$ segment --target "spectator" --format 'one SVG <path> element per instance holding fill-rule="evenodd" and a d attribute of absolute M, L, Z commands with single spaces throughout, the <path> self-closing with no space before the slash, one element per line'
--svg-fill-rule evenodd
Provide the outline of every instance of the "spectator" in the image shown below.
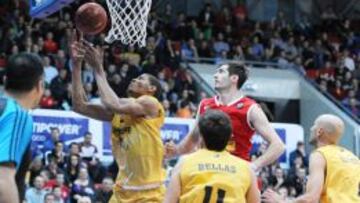
<path fill-rule="evenodd" d="M 57 53 L 58 49 L 58 45 L 54 40 L 53 38 L 54 36 L 52 32 L 48 32 L 46 35 L 46 41 L 45 39 L 43 47 L 45 52 L 46 53 L 50 54 L 51 53 L 55 53 L 53 54 Z"/>
<path fill-rule="evenodd" d="M 110 199 L 112 195 L 113 194 L 112 189 L 114 185 L 114 182 L 111 177 L 105 177 L 102 181 L 102 183 L 99 189 L 97 190 L 96 191 L 96 201 L 94 202 L 98 203 L 109 202 Z"/>
<path fill-rule="evenodd" d="M 46 88 L 44 91 L 44 94 L 41 99 L 39 105 L 42 108 L 47 109 L 51 109 L 56 107 L 57 105 L 57 103 L 53 97 L 52 97 L 50 89 Z"/>
<path fill-rule="evenodd" d="M 346 106 L 346 107 L 351 114 L 357 117 L 359 117 L 360 116 L 359 101 L 358 102 L 355 98 L 351 98 L 349 101 L 349 106 Z"/>
<path fill-rule="evenodd" d="M 264 54 L 264 49 L 263 45 L 259 42 L 259 40 L 258 36 L 255 36 L 253 39 L 253 43 L 251 47 L 251 53 L 252 57 L 256 60 L 258 60 L 262 58 Z"/>
<path fill-rule="evenodd" d="M 308 157 L 305 151 L 305 146 L 303 142 L 302 141 L 298 141 L 297 145 L 295 150 L 290 153 L 289 160 L 290 167 L 293 167 L 295 164 L 295 159 L 296 161 L 297 157 L 301 157 L 302 161 L 302 162 L 306 167 L 308 162 Z"/>
<path fill-rule="evenodd" d="M 101 183 L 106 174 L 106 168 L 103 166 L 98 158 L 93 158 L 88 164 L 88 169 L 91 180 L 93 180 L 94 184 L 98 184 Z"/>
<path fill-rule="evenodd" d="M 71 155 L 75 154 L 76 155 L 80 155 L 80 145 L 76 142 L 72 142 L 69 146 L 69 155 Z"/>
<path fill-rule="evenodd" d="M 50 58 L 48 56 L 44 56 L 43 59 L 44 68 L 45 76 L 45 80 L 46 84 L 50 84 L 53 79 L 58 76 L 59 72 L 58 71 L 55 67 L 51 65 Z"/>
<path fill-rule="evenodd" d="M 55 197 L 53 193 L 47 193 L 44 198 L 44 203 L 64 203 L 62 202 L 55 201 Z"/>
<path fill-rule="evenodd" d="M 80 168 L 82 165 L 80 161 L 80 156 L 76 154 L 72 154 L 71 156 L 70 154 L 70 159 L 66 166 L 66 168 L 65 170 L 68 177 L 68 179 L 71 183 L 75 181 L 75 180 L 78 176 Z"/>
<path fill-rule="evenodd" d="M 215 15 L 212 9 L 212 5 L 209 3 L 207 3 L 204 8 L 200 13 L 199 15 L 199 19 L 200 25 L 202 29 L 205 34 L 205 39 L 209 39 L 212 37 L 213 27 L 215 19 Z"/>
<path fill-rule="evenodd" d="M 325 80 L 329 82 L 333 82 L 335 78 L 334 75 L 335 77 L 335 71 L 330 61 L 326 61 L 325 63 L 325 67 L 321 68 L 319 72 L 319 79 L 321 79 Z"/>
<path fill-rule="evenodd" d="M 58 163 L 56 158 L 55 157 L 51 157 L 53 158 L 50 158 L 48 163 L 46 167 L 44 168 L 48 171 L 49 179 L 55 179 L 57 174 L 59 173 L 63 173 L 63 170 L 62 169 L 58 167 Z"/>
<path fill-rule="evenodd" d="M 70 195 L 70 191 L 69 187 L 65 184 L 65 174 L 62 172 L 60 172 L 56 174 L 56 179 L 52 179 L 47 182 L 46 185 L 44 185 L 45 188 L 49 188 L 54 191 L 57 188 L 61 189 L 60 190 L 60 194 L 61 198 L 65 200 L 68 199 L 69 195 Z"/>
<path fill-rule="evenodd" d="M 306 73 L 305 69 L 302 64 L 302 60 L 301 57 L 296 57 L 294 63 L 291 65 L 293 69 L 299 71 L 301 74 L 306 75 Z"/>
<path fill-rule="evenodd" d="M 245 60 L 245 58 L 242 47 L 241 45 L 237 45 L 233 47 L 233 51 L 231 55 L 232 55 L 232 59 L 234 60 L 238 60 L 240 61 Z"/>
<path fill-rule="evenodd" d="M 342 58 L 344 66 L 350 71 L 354 71 L 355 69 L 355 65 L 354 61 L 350 56 L 349 50 L 345 49 L 343 52 L 343 60 Z"/>
<path fill-rule="evenodd" d="M 81 168 L 79 172 L 79 176 L 78 177 L 74 182 L 71 192 L 72 194 L 71 203 L 75 203 L 84 196 L 91 197 L 89 198 L 93 199 L 95 195 L 95 192 L 93 184 L 89 178 L 88 173 L 86 168 Z"/>
<path fill-rule="evenodd" d="M 167 117 L 171 117 L 173 113 L 174 112 L 171 112 L 170 108 L 170 104 L 169 100 L 165 99 L 162 101 L 162 103 L 165 113 L 166 118 Z"/>
<path fill-rule="evenodd" d="M 277 61 L 279 67 L 284 69 L 288 68 L 289 64 L 290 64 L 288 60 L 286 59 L 286 55 L 285 51 L 280 51 L 280 55 L 278 56 Z"/>
<path fill-rule="evenodd" d="M 59 49 L 56 56 L 55 55 L 54 61 L 55 59 L 55 64 L 56 68 L 60 70 L 65 68 L 67 61 L 65 51 L 61 49 Z"/>
<path fill-rule="evenodd" d="M 63 169 L 64 167 L 65 161 L 65 157 L 66 155 L 64 151 L 64 144 L 60 141 L 56 141 L 55 143 L 55 147 L 47 157 L 47 162 L 45 163 L 50 163 L 50 160 L 54 160 L 57 164 L 59 168 Z"/>
<path fill-rule="evenodd" d="M 340 100 L 344 99 L 346 95 L 346 91 L 344 89 L 340 80 L 336 80 L 335 82 L 335 86 L 334 88 L 330 90 L 330 92 L 336 99 Z"/>
<path fill-rule="evenodd" d="M 91 198 L 86 196 L 83 196 L 79 198 L 77 202 L 78 203 L 92 203 Z"/>
<path fill-rule="evenodd" d="M 89 132 L 87 132 L 84 137 L 84 141 L 80 144 L 80 155 L 84 161 L 89 162 L 94 159 L 95 159 L 97 152 L 97 147 L 93 144 L 92 143 L 92 134 Z"/>
<path fill-rule="evenodd" d="M 34 184 L 33 184 L 36 177 L 39 176 L 43 168 L 43 164 L 42 159 L 40 156 L 38 156 L 33 159 L 29 169 L 30 171 L 30 177 L 29 179 L 30 187 L 34 187 Z"/>
<path fill-rule="evenodd" d="M 277 190 L 281 187 L 285 185 L 285 177 L 283 169 L 279 167 L 277 167 L 275 171 L 275 175 L 271 177 L 270 178 L 270 182 L 269 180 L 270 186 L 271 186 L 276 190 Z"/>
<path fill-rule="evenodd" d="M 47 190 L 53 189 L 50 187 L 44 187 L 47 186 L 49 181 L 50 181 L 50 173 L 45 167 L 42 171 L 41 169 L 40 175 L 43 179 L 45 181 L 43 181 L 44 183 L 43 188 Z M 47 167 L 49 166 L 44 166 Z"/>
<path fill-rule="evenodd" d="M 209 42 L 205 40 L 202 40 L 200 43 L 200 47 L 198 49 L 198 53 L 199 57 L 206 58 L 210 58 L 212 56 L 212 52 L 209 46 Z"/>
<path fill-rule="evenodd" d="M 217 39 L 214 43 L 213 48 L 215 52 L 216 57 L 217 56 L 220 56 L 222 51 L 228 52 L 230 51 L 230 47 L 229 45 L 224 39 L 223 33 L 218 33 L 217 38 Z"/>
<path fill-rule="evenodd" d="M 348 91 L 356 88 L 354 87 L 353 83 L 353 79 L 352 72 L 349 71 L 345 73 L 345 76 L 343 80 L 341 81 L 343 90 Z"/>
<path fill-rule="evenodd" d="M 62 137 L 60 133 L 60 131 L 58 127 L 50 127 L 50 139 L 46 139 L 44 143 L 43 144 L 43 148 L 44 158 L 46 158 L 47 154 L 54 149 L 55 149 L 55 142 L 62 142 Z"/>
<path fill-rule="evenodd" d="M 320 87 L 319 87 L 322 92 L 324 93 L 328 92 L 328 84 L 326 80 L 320 80 Z"/>
<path fill-rule="evenodd" d="M 25 197 L 27 203 L 44 203 L 45 197 L 45 196 L 48 192 L 47 191 L 43 189 L 44 184 L 44 180 L 41 176 L 37 176 L 34 180 L 34 187 L 30 187 L 26 192 Z"/>
<path fill-rule="evenodd" d="M 188 42 L 186 42 L 184 41 L 181 46 L 181 53 L 182 59 L 187 60 L 192 60 L 197 61 L 198 59 L 198 53 L 196 45 L 195 47 L 194 39 L 189 39 Z"/>
<path fill-rule="evenodd" d="M 84 69 L 82 73 L 82 79 L 83 83 L 87 84 L 88 83 L 94 83 L 95 80 L 92 69 L 88 64 L 85 64 L 84 67 Z M 115 72 L 115 69 L 114 70 Z"/>
<path fill-rule="evenodd" d="M 277 190 L 277 191 L 282 198 L 284 198 L 284 199 L 289 197 L 289 191 L 287 187 L 283 186 L 281 187 Z"/>
<path fill-rule="evenodd" d="M 67 199 L 68 198 L 64 198 L 64 196 L 60 186 L 56 186 L 53 188 L 54 200 L 55 198 L 55 203 L 65 203 Z M 69 191 L 68 190 L 67 195 L 69 195 Z"/>
<path fill-rule="evenodd" d="M 295 188 L 296 192 L 296 197 L 299 195 L 303 194 L 305 192 L 306 180 L 306 169 L 303 167 L 301 167 L 296 169 L 296 173 L 289 177 L 288 183 L 287 184 L 292 186 Z"/>
<path fill-rule="evenodd" d="M 287 45 L 285 49 L 285 51 L 287 55 L 287 59 L 290 61 L 296 60 L 295 59 L 298 55 L 298 50 L 295 44 L 295 40 L 294 37 L 290 37 L 288 40 Z"/>
<path fill-rule="evenodd" d="M 215 29 L 218 31 L 225 30 L 226 25 L 231 25 L 232 21 L 232 17 L 230 11 L 228 7 L 224 6 L 220 12 L 220 13 L 217 14 L 215 18 Z"/>
<path fill-rule="evenodd" d="M 143 73 L 148 73 L 152 75 L 157 76 L 158 72 L 160 71 L 160 67 L 159 66 L 156 62 L 156 58 L 154 54 L 151 54 L 146 62 L 143 67 Z"/>
<path fill-rule="evenodd" d="M 192 118 L 192 114 L 189 104 L 190 103 L 186 100 L 185 100 L 181 102 L 180 107 L 177 112 L 176 115 L 177 117 L 182 118 Z"/>
<path fill-rule="evenodd" d="M 59 75 L 52 80 L 50 84 L 50 89 L 53 96 L 56 100 L 58 104 L 59 108 L 60 108 L 62 103 L 67 96 L 67 85 L 68 81 L 67 70 L 65 69 L 61 69 Z"/>

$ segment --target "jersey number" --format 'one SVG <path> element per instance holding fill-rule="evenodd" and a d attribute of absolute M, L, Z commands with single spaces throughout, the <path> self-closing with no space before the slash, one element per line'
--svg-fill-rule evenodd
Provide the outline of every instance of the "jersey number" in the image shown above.
<path fill-rule="evenodd" d="M 213 188 L 214 187 L 208 186 L 206 186 L 205 189 L 205 196 L 203 202 L 204 203 L 209 203 L 210 201 L 211 196 Z M 219 189 L 217 191 L 217 198 L 216 203 L 223 203 L 225 195 L 225 190 Z"/>

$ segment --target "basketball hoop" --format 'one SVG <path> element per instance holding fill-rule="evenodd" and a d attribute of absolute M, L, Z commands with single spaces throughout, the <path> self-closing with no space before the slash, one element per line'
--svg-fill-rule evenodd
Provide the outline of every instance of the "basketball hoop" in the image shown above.
<path fill-rule="evenodd" d="M 152 0 L 106 0 L 110 15 L 112 23 L 111 28 L 107 35 L 105 39 L 106 42 L 111 43 L 118 40 L 127 45 L 133 45 L 137 44 L 141 47 L 144 47 L 146 44 L 146 30 L 148 19 L 148 15 L 150 11 Z"/>

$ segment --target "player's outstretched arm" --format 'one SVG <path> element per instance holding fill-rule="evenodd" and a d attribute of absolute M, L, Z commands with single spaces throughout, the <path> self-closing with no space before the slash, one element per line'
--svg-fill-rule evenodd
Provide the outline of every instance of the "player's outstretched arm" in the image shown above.
<path fill-rule="evenodd" d="M 306 188 L 306 193 L 293 200 L 284 200 L 275 192 L 271 190 L 268 190 L 264 193 L 262 198 L 265 203 L 318 203 L 322 192 L 324 183 L 326 166 L 326 161 L 322 155 L 318 152 L 314 152 L 310 157 L 309 170 L 309 176 Z"/>
<path fill-rule="evenodd" d="M 156 102 L 152 99 L 147 96 L 143 96 L 137 99 L 118 98 L 116 94 L 112 89 L 107 81 L 105 72 L 103 67 L 102 60 L 103 50 L 94 48 L 90 43 L 84 41 L 84 46 L 86 50 L 85 60 L 94 69 L 95 73 L 95 77 L 99 91 L 102 102 L 106 108 L 110 110 L 119 114 L 127 114 L 135 116 L 156 116 L 158 113 L 158 107 Z"/>
<path fill-rule="evenodd" d="M 102 105 L 91 104 L 87 102 L 81 79 L 81 71 L 83 59 L 85 54 L 85 50 L 82 43 L 82 35 L 80 32 L 80 37 L 81 38 L 77 39 L 77 34 L 75 29 L 72 34 L 70 46 L 71 56 L 72 70 L 73 68 L 72 75 L 72 100 L 74 111 L 89 117 L 100 120 L 107 121 L 111 121 L 113 114 Z"/>
<path fill-rule="evenodd" d="M 255 164 L 256 169 L 259 169 L 272 163 L 278 159 L 285 150 L 285 147 L 279 136 L 277 134 L 274 129 L 270 124 L 266 116 L 260 107 L 256 106 L 249 112 L 250 114 L 250 121 L 251 125 L 255 128 L 256 132 L 260 134 L 269 144 L 269 146 L 265 153 L 256 160 L 253 163 L 253 167 Z"/>
<path fill-rule="evenodd" d="M 19 201 L 18 190 L 16 185 L 15 178 L 16 170 L 14 164 L 11 164 L 8 163 L 4 164 L 0 164 L 0 202 L 3 203 L 18 203 Z"/>
<path fill-rule="evenodd" d="M 197 126 L 197 121 L 195 125 L 195 126 L 177 146 L 175 143 L 171 142 L 165 144 L 165 156 L 166 158 L 170 158 L 188 153 L 189 153 L 195 150 L 199 143 L 200 136 L 198 127 Z"/>
<path fill-rule="evenodd" d="M 179 161 L 172 171 L 171 179 L 167 190 L 165 196 L 164 203 L 177 203 L 180 197 L 181 187 L 180 177 L 181 161 Z"/>

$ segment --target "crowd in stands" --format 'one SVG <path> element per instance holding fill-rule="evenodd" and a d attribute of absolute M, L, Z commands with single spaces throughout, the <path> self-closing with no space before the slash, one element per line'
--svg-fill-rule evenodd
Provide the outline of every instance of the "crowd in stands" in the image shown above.
<path fill-rule="evenodd" d="M 164 92 L 161 100 L 168 116 L 190 118 L 194 116 L 198 101 L 207 95 L 203 92 L 196 91 L 194 80 L 188 70 L 180 64 L 185 59 L 201 62 L 206 58 L 212 58 L 215 63 L 230 59 L 260 61 L 276 63 L 280 68 L 293 68 L 317 82 L 321 90 L 330 94 L 337 99 L 355 116 L 360 116 L 359 102 L 360 98 L 358 83 L 360 76 L 360 62 L 358 26 L 354 21 L 338 19 L 331 11 L 322 15 L 322 22 L 316 26 L 306 21 L 291 25 L 280 11 L 278 17 L 266 23 L 253 22 L 248 19 L 245 6 L 225 7 L 217 10 L 207 3 L 197 17 L 187 16 L 183 13 L 175 13 L 170 5 L 166 5 L 165 10 L 151 13 L 149 17 L 147 45 L 143 48 L 125 47 L 117 43 L 109 45 L 104 44 L 105 33 L 95 36 L 86 36 L 88 40 L 99 46 L 105 47 L 104 65 L 109 83 L 119 97 L 126 97 L 126 88 L 131 79 L 143 73 L 153 74 L 161 80 Z M 70 35 L 74 25 L 73 19 L 75 8 L 82 2 L 76 2 L 55 15 L 43 20 L 34 20 L 29 17 L 27 1 L 16 0 L 0 2 L 0 68 L 4 68 L 8 57 L 21 51 L 38 53 L 44 62 L 46 90 L 40 104 L 40 108 L 71 110 L 71 68 L 68 55 L 68 44 Z M 86 202 L 106 202 L 110 196 L 116 173 L 115 163 L 107 167 L 103 166 L 96 155 L 97 151 L 95 146 L 91 144 L 91 133 L 87 133 L 83 143 L 73 143 L 68 146 L 62 141 L 58 129 L 52 129 L 52 139 L 44 144 L 34 158 L 29 174 L 29 187 L 26 193 L 27 202 L 43 203 L 45 199 L 53 199 L 57 202 L 75 202 L 79 200 Z M 289 156 L 290 170 L 284 170 L 278 163 L 263 169 L 259 175 L 259 182 L 263 190 L 271 186 L 285 196 L 293 197 L 302 193 L 307 172 L 307 159 L 303 143 L 298 143 L 298 148 Z M 87 97 L 91 101 L 98 102 L 98 94 L 91 68 L 86 64 L 83 68 L 83 82 Z M 251 155 L 254 159 L 263 152 L 267 145 L 263 144 Z"/>
<path fill-rule="evenodd" d="M 105 165 L 99 161 L 97 148 L 92 141 L 92 134 L 88 131 L 84 136 L 83 142 L 72 142 L 67 146 L 58 128 L 51 128 L 51 139 L 47 141 L 38 147 L 35 154 L 27 176 L 28 187 L 25 196 L 27 203 L 46 203 L 46 198 L 51 198 L 57 203 L 75 203 L 85 201 L 83 198 L 88 198 L 89 202 L 102 203 L 108 202 L 112 194 L 112 188 L 116 183 L 115 179 L 118 171 L 115 161 L 109 165 Z M 289 162 L 289 168 L 285 169 L 279 162 L 264 168 L 258 173 L 258 183 L 262 191 L 268 188 L 272 188 L 283 196 L 289 198 L 296 197 L 304 192 L 307 172 L 308 159 L 303 142 L 298 142 L 296 150 L 292 151 L 289 156 L 284 158 Z M 264 153 L 267 147 L 266 143 L 262 143 L 257 149 L 252 152 L 252 160 Z M 169 166 L 172 165 L 173 160 L 167 160 L 165 164 Z"/>
<path fill-rule="evenodd" d="M 84 142 L 73 142 L 67 146 L 64 141 L 58 128 L 51 128 L 51 139 L 46 141 L 43 145 L 37 147 L 35 151 L 33 160 L 28 173 L 28 189 L 26 190 L 25 197 L 27 203 L 41 203 L 46 202 L 46 198 L 52 198 L 57 203 L 75 203 L 85 201 L 87 197 L 90 202 L 94 202 L 99 203 L 108 202 L 111 196 L 115 178 L 117 174 L 117 168 L 115 162 L 106 168 L 99 160 L 97 148 L 92 142 L 92 134 L 88 131 L 84 136 Z"/>

